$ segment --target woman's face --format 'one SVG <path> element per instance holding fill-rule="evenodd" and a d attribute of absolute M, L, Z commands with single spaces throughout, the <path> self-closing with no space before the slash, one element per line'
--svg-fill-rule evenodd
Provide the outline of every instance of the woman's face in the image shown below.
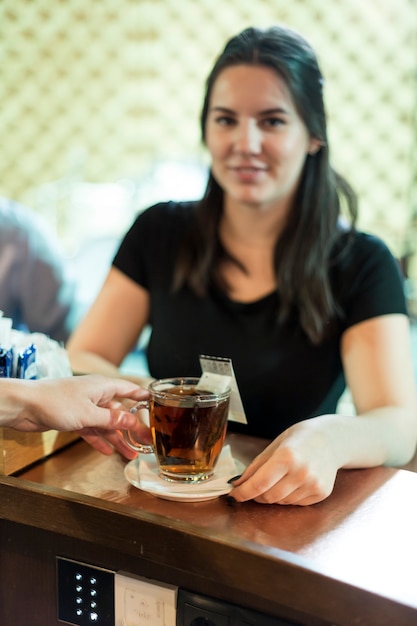
<path fill-rule="evenodd" d="M 225 193 L 226 201 L 260 208 L 289 207 L 298 185 L 307 154 L 316 152 L 319 147 L 319 141 L 311 138 L 304 123 L 298 114 L 289 91 L 284 80 L 280 78 L 274 70 L 263 66 L 239 65 L 224 69 L 215 80 L 210 98 L 205 129 L 206 144 L 211 155 L 213 175 Z"/>

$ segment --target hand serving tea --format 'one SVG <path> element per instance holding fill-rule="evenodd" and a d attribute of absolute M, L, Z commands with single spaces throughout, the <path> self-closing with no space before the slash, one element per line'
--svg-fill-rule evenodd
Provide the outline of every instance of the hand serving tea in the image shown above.
<path fill-rule="evenodd" d="M 207 383 L 207 377 L 200 378 L 175 378 L 158 380 L 151 383 L 149 387 L 149 401 L 138 403 L 131 411 L 136 412 L 144 408 L 148 409 L 153 442 L 152 446 L 142 444 L 135 440 L 131 431 L 124 432 L 125 440 L 132 449 L 145 454 L 154 453 L 158 463 L 160 476 L 167 480 L 179 482 L 196 482 L 205 480 L 211 477 L 223 446 L 226 435 L 230 396 L 229 378 L 222 376 L 222 386 L 211 384 Z"/>

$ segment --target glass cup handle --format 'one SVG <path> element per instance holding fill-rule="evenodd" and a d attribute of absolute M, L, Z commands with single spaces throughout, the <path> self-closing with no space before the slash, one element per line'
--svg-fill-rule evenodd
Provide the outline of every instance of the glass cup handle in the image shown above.
<path fill-rule="evenodd" d="M 133 450 L 140 453 L 146 454 L 150 454 L 154 452 L 154 449 L 152 445 L 142 444 L 136 441 L 132 436 L 129 430 L 123 430 L 123 437 L 127 445 Z M 129 412 L 134 413 L 141 409 L 146 409 L 149 411 L 149 401 L 141 401 L 131 408 Z"/>

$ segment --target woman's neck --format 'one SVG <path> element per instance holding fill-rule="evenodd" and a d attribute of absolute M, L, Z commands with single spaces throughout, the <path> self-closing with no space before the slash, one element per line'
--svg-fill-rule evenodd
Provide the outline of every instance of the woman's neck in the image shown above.
<path fill-rule="evenodd" d="M 220 236 L 232 242 L 238 246 L 248 246 L 252 248 L 260 247 L 274 249 L 277 241 L 284 228 L 287 214 L 287 209 L 277 207 L 263 208 L 237 203 L 225 197 L 223 214 L 221 219 L 220 230 Z"/>
<path fill-rule="evenodd" d="M 226 260 L 221 269 L 223 276 L 230 288 L 230 297 L 240 302 L 249 302 L 257 300 L 273 292 L 277 285 L 273 262 L 275 246 L 284 225 L 282 216 L 274 211 L 264 211 L 249 207 L 234 206 L 229 203 L 225 207 L 220 226 L 220 238 L 228 254 L 238 262 L 238 264 Z"/>

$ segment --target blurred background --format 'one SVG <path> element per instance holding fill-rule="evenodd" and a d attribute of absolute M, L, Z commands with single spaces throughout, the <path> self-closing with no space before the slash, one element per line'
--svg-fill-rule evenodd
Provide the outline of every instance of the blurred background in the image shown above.
<path fill-rule="evenodd" d="M 411 312 L 416 313 L 417 271 L 417 2 L 413 0 L 339 0 L 335 3 L 312 0 L 147 0 L 0 0 L 0 195 L 20 201 L 46 217 L 76 271 L 87 301 L 95 295 L 119 240 L 139 210 L 161 199 L 198 197 L 204 187 L 206 155 L 200 141 L 199 116 L 206 75 L 227 38 L 248 25 L 264 26 L 282 22 L 300 31 L 315 47 L 325 76 L 325 96 L 333 163 L 351 182 L 360 196 L 360 227 L 382 237 L 401 261 L 408 275 L 407 290 Z"/>

